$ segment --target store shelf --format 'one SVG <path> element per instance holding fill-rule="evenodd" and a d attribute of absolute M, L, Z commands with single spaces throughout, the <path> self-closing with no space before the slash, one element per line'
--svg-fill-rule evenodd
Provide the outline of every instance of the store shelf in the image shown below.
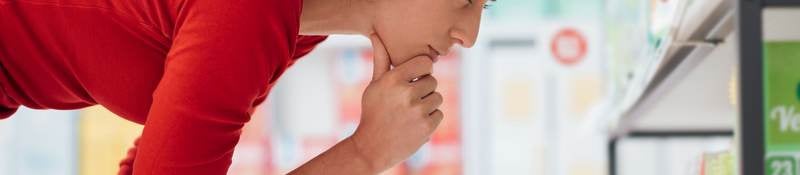
<path fill-rule="evenodd" d="M 735 45 L 731 42 L 726 42 L 715 46 L 699 63 L 695 63 L 694 68 L 690 70 L 675 70 L 672 76 L 676 77 L 682 76 L 679 81 L 665 82 L 660 87 L 656 87 L 654 91 L 640 103 L 639 108 L 630 111 L 636 112 L 629 115 L 640 117 L 630 122 L 629 129 L 635 131 L 670 131 L 674 132 L 683 131 L 730 131 L 735 123 L 736 109 L 730 98 L 730 85 L 736 63 L 735 56 Z M 698 53 L 698 55 L 707 53 Z"/>
<path fill-rule="evenodd" d="M 630 85 L 622 96 L 622 100 L 615 104 L 612 110 L 612 118 L 607 129 L 611 130 L 611 137 L 624 135 L 632 131 L 657 131 L 661 132 L 700 131 L 719 131 L 732 130 L 735 117 L 735 110 L 728 101 L 728 85 L 735 58 L 732 44 L 726 43 L 733 30 L 734 6 L 733 1 L 723 0 L 698 0 L 687 4 L 680 9 L 678 18 L 671 33 L 653 55 L 649 62 L 639 66 L 646 66 L 634 72 Z"/>
<path fill-rule="evenodd" d="M 796 7 L 771 7 L 766 9 L 765 7 L 763 15 L 764 19 L 770 19 L 763 21 L 763 39 L 766 41 L 796 41 L 800 40 L 800 32 L 797 30 L 800 29 L 800 23 L 795 22 L 797 17 L 800 17 L 800 8 Z"/>
<path fill-rule="evenodd" d="M 790 78 L 782 80 L 780 74 L 775 74 L 776 63 L 784 64 L 788 67 L 792 66 L 791 62 L 782 62 L 785 57 L 778 59 L 770 55 L 776 52 L 767 50 L 770 46 L 769 42 L 778 41 L 794 40 L 799 39 L 798 34 L 797 15 L 800 10 L 800 0 L 740 0 L 737 5 L 737 23 L 738 51 L 740 87 L 739 93 L 740 101 L 738 123 L 736 130 L 739 153 L 737 156 L 739 161 L 739 174 L 761 174 L 779 172 L 781 167 L 767 166 L 778 164 L 777 157 L 789 155 L 791 161 L 795 161 L 800 152 L 795 139 L 777 142 L 775 138 L 797 138 L 781 136 L 783 132 L 770 132 L 775 125 L 764 116 L 766 111 L 775 107 L 770 98 L 782 93 L 770 89 L 776 87 L 776 78 L 781 81 L 794 81 Z M 796 165 L 786 167 L 796 171 Z M 788 149 L 775 149 L 779 145 Z M 790 6 L 794 9 L 785 9 Z"/>

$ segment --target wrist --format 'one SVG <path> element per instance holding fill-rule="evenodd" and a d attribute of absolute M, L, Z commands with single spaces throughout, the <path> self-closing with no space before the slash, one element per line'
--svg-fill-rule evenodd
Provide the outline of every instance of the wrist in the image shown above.
<path fill-rule="evenodd" d="M 382 161 L 376 153 L 372 151 L 369 151 L 369 146 L 363 144 L 360 139 L 357 138 L 354 133 L 354 135 L 349 137 L 343 141 L 348 144 L 350 149 L 355 153 L 355 159 L 364 166 L 367 171 L 371 174 L 377 174 L 381 172 L 385 169 L 386 165 L 385 161 Z"/>

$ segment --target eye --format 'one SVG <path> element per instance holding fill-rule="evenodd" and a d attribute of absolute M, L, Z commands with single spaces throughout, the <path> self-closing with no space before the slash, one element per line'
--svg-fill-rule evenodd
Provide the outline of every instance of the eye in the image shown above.
<path fill-rule="evenodd" d="M 491 7 L 496 0 L 486 0 L 486 1 L 482 6 L 482 8 L 487 9 Z M 469 0 L 471 1 L 473 0 Z"/>
<path fill-rule="evenodd" d="M 486 2 L 480 6 L 484 9 L 487 9 L 491 7 L 493 3 L 494 2 L 497 0 L 486 0 Z M 473 3 L 474 0 L 467 0 L 468 4 L 469 5 L 473 5 L 474 1 Z"/>

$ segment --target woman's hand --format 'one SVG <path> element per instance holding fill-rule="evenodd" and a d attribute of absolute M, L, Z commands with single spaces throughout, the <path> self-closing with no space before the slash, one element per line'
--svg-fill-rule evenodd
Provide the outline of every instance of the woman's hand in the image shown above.
<path fill-rule="evenodd" d="M 389 56 L 380 39 L 373 35 L 371 38 L 374 49 L 374 59 L 375 64 L 372 81 L 365 90 L 362 101 L 362 116 L 359 126 L 351 138 L 356 148 L 375 171 L 382 171 L 406 159 L 425 143 L 443 118 L 443 113 L 438 109 L 443 99 L 441 94 L 435 91 L 437 86 L 437 80 L 431 75 L 433 62 L 430 57 L 424 56 L 415 57 L 391 70 Z"/>
<path fill-rule="evenodd" d="M 372 36 L 375 58 L 375 68 L 372 81 L 365 91 L 362 101 L 362 117 L 356 132 L 330 149 L 294 170 L 288 174 L 377 174 L 407 158 L 425 143 L 443 118 L 443 113 L 437 109 L 442 103 L 442 95 L 436 92 L 437 82 L 430 74 L 432 70 L 432 60 L 426 56 L 416 57 L 391 70 L 389 57 L 379 38 Z"/>

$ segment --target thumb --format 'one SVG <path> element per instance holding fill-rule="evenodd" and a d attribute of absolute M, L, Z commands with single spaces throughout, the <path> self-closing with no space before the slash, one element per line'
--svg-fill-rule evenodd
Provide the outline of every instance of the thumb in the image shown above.
<path fill-rule="evenodd" d="M 390 58 L 388 52 L 383 44 L 381 39 L 375 34 L 373 34 L 368 37 L 372 43 L 373 49 L 373 59 L 374 64 L 373 75 L 372 80 L 374 81 L 382 77 L 385 73 L 389 71 L 391 67 Z"/>

